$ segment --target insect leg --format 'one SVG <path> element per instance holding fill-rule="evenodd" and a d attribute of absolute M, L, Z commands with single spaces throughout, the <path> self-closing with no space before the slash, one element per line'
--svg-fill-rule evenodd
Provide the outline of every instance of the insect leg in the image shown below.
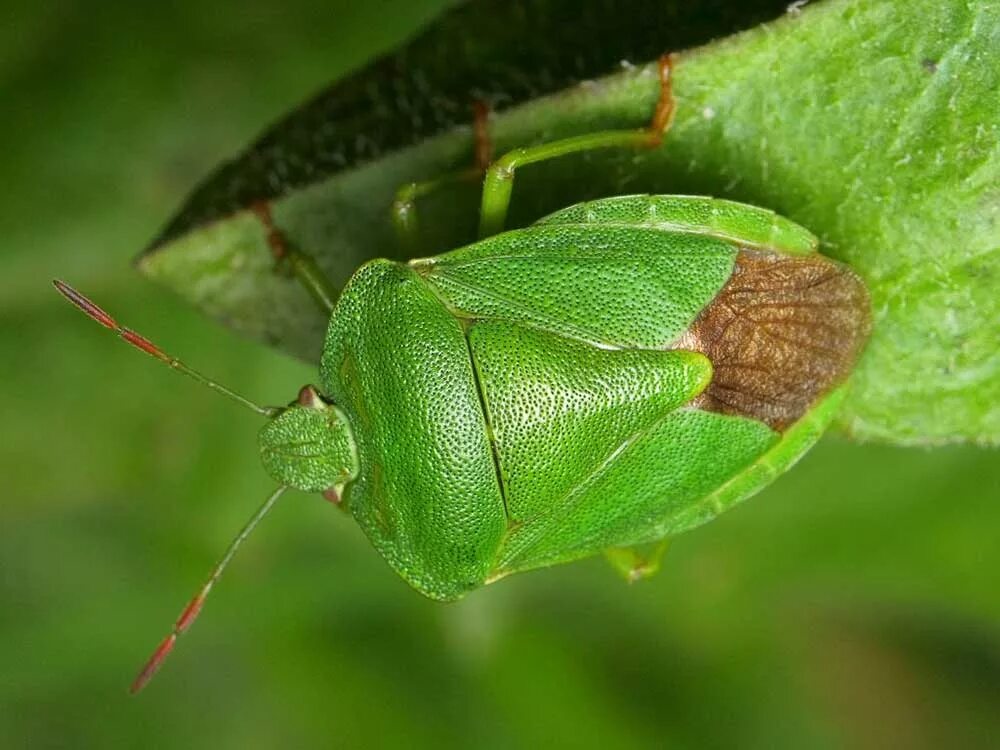
<path fill-rule="evenodd" d="M 660 541 L 638 547 L 623 547 L 609 548 L 604 551 L 605 557 L 615 570 L 620 574 L 630 583 L 650 577 L 658 572 L 662 558 L 671 540 L 667 538 Z"/>
<path fill-rule="evenodd" d="M 473 167 L 462 171 L 447 174 L 433 180 L 407 183 L 400 187 L 396 194 L 391 210 L 392 220 L 402 248 L 409 249 L 416 247 L 419 228 L 415 203 L 418 199 L 449 185 L 465 182 L 471 182 L 481 177 L 483 172 Z"/>
<path fill-rule="evenodd" d="M 331 314 L 337 297 L 337 292 L 314 259 L 294 246 L 276 226 L 273 219 L 270 203 L 263 201 L 254 203 L 251 207 L 264 226 L 267 236 L 267 241 L 277 264 L 286 264 L 293 274 L 301 283 L 327 317 Z"/>
<path fill-rule="evenodd" d="M 432 193 L 445 186 L 463 182 L 471 182 L 482 178 L 492 159 L 492 145 L 488 131 L 489 108 L 485 102 L 477 100 L 473 103 L 474 113 L 473 127 L 474 137 L 474 163 L 471 167 L 430 180 L 407 183 L 401 186 L 397 192 L 391 210 L 393 223 L 402 246 L 408 249 L 415 247 L 419 229 L 416 213 L 416 201 L 420 198 Z"/>
<path fill-rule="evenodd" d="M 660 97 L 649 126 L 643 129 L 629 130 L 599 131 L 535 146 L 518 148 L 509 152 L 493 163 L 487 171 L 484 182 L 480 218 L 480 237 L 485 237 L 502 231 L 509 207 L 515 170 L 519 167 L 569 154 L 605 148 L 653 148 L 659 146 L 673 119 L 675 106 L 672 90 L 673 55 L 662 55 L 659 62 Z"/>

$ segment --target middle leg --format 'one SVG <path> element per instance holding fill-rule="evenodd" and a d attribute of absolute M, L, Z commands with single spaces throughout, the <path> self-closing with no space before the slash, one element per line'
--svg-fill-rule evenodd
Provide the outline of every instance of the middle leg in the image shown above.
<path fill-rule="evenodd" d="M 416 200 L 448 185 L 481 179 L 488 168 L 492 159 L 492 143 L 488 131 L 489 107 L 484 101 L 476 100 L 473 104 L 474 164 L 468 168 L 444 175 L 436 179 L 404 184 L 397 192 L 392 207 L 392 218 L 400 243 L 406 248 L 414 248 L 419 228 L 416 212 Z"/>

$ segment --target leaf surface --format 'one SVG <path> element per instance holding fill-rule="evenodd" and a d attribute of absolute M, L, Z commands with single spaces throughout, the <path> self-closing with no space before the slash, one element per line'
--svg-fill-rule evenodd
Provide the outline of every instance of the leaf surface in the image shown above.
<path fill-rule="evenodd" d="M 677 120 L 662 148 L 650 153 L 601 152 L 535 165 L 517 174 L 510 225 L 521 225 L 578 200 L 628 192 L 711 194 L 771 208 L 811 228 L 823 241 L 823 252 L 852 265 L 870 284 L 875 328 L 840 420 L 854 438 L 903 444 L 1000 443 L 1000 9 L 993 0 L 827 0 L 681 55 L 676 71 Z M 609 68 L 608 59 L 652 59 L 675 11 L 669 3 L 645 4 L 641 13 L 615 14 L 615 2 L 588 3 L 574 34 L 552 32 L 565 3 L 485 1 L 453 10 L 405 49 L 348 79 L 269 132 L 245 157 L 224 167 L 196 193 L 152 249 L 140 258 L 139 267 L 230 327 L 304 357 L 317 359 L 325 323 L 293 281 L 274 274 L 262 227 L 247 207 L 256 198 L 273 198 L 276 222 L 292 241 L 314 256 L 339 285 L 368 257 L 402 257 L 388 218 L 396 187 L 467 166 L 472 158 L 471 128 L 464 121 L 458 88 L 494 102 L 491 132 L 497 151 L 604 128 L 642 126 L 658 97 L 654 65 L 644 64 L 560 88 Z M 421 254 L 437 253 L 473 239 L 478 188 L 460 184 L 420 202 Z M 518 66 L 503 64 L 505 50 Z"/>

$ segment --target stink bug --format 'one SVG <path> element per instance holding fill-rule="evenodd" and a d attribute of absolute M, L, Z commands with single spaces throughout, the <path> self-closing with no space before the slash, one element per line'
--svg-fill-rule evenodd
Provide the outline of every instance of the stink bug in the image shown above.
<path fill-rule="evenodd" d="M 232 544 L 132 685 L 143 687 L 190 624 L 237 548 L 287 487 L 323 494 L 349 511 L 384 558 L 409 584 L 428 597 L 448 601 L 507 575 L 604 552 L 633 579 L 655 567 L 655 560 L 628 551 L 638 545 L 657 543 L 705 522 L 762 488 L 793 464 L 821 435 L 844 397 L 845 383 L 869 331 L 869 304 L 865 286 L 849 269 L 816 253 L 817 239 L 802 227 L 765 209 L 706 197 L 639 195 L 614 197 L 570 206 L 522 229 L 501 232 L 516 166 L 591 148 L 656 146 L 671 120 L 670 58 L 661 61 L 662 97 L 649 129 L 597 133 L 512 152 L 486 169 L 481 220 L 483 240 L 434 257 L 402 262 L 376 259 L 360 267 L 337 298 L 306 254 L 284 245 L 265 205 L 255 207 L 275 248 L 330 314 L 317 387 L 306 385 L 286 408 L 260 407 L 189 368 L 60 281 L 55 286 L 75 305 L 128 342 L 268 418 L 258 437 L 263 465 L 279 485 Z M 435 182 L 403 188 L 394 212 L 401 228 L 412 227 L 413 200 Z"/>

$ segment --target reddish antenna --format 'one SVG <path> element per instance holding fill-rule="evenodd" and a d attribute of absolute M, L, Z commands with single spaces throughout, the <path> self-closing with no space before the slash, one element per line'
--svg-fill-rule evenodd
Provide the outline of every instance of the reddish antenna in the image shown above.
<path fill-rule="evenodd" d="M 200 612 L 208 595 L 238 549 L 258 524 L 268 513 L 287 487 L 281 486 L 276 489 L 258 509 L 232 541 L 221 558 L 214 567 L 206 581 L 180 614 L 171 631 L 155 650 L 131 685 L 130 692 L 134 694 L 143 688 L 155 674 L 171 651 L 177 640 L 192 624 Z M 272 417 L 282 411 L 277 408 L 260 406 L 205 376 L 164 351 L 140 334 L 119 324 L 113 317 L 85 296 L 60 280 L 54 280 L 53 284 L 62 295 L 87 315 L 101 325 L 109 329 L 128 343 L 171 367 L 263 416 Z"/>
<path fill-rule="evenodd" d="M 209 593 L 235 554 L 237 550 L 258 524 L 268 513 L 287 487 L 281 486 L 276 489 L 258 509 L 233 540 L 221 558 L 213 568 L 206 581 L 182 611 L 168 635 L 161 641 L 130 686 L 130 692 L 134 694 L 139 692 L 153 677 L 172 650 L 177 640 L 193 623 L 199 614 Z"/>
<path fill-rule="evenodd" d="M 121 325 L 109 314 L 85 296 L 67 284 L 59 280 L 53 280 L 53 284 L 62 295 L 78 308 L 98 323 L 112 331 L 125 341 L 176 370 L 263 416 L 274 417 L 281 409 L 261 406 L 194 370 L 176 358 L 166 353 L 139 333 Z"/>

